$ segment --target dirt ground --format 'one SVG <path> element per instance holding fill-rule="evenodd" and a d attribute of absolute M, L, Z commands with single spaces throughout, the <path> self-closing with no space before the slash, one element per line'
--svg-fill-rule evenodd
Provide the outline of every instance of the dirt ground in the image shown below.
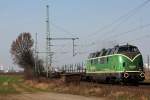
<path fill-rule="evenodd" d="M 27 93 L 21 93 L 23 94 L 9 95 L 5 95 L 1 96 L 0 94 L 0 100 L 106 100 L 102 98 L 88 97 L 80 96 L 76 95 L 66 94 L 52 93 L 35 93 L 31 94 Z"/>

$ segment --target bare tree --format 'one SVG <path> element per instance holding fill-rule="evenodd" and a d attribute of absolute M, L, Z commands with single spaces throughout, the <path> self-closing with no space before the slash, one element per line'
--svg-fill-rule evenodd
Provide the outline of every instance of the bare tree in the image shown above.
<path fill-rule="evenodd" d="M 33 48 L 33 43 L 34 43 L 30 33 L 24 32 L 25 33 L 21 33 L 15 41 L 14 40 L 11 46 L 11 52 L 13 59 L 14 63 L 18 64 L 20 67 L 24 68 L 25 76 L 25 77 L 29 79 L 29 78 L 33 78 L 34 64 L 35 64 L 34 60 L 34 56 L 32 46 Z"/>
<path fill-rule="evenodd" d="M 43 66 L 44 64 L 43 60 L 42 60 L 37 57 L 35 57 L 36 65 L 35 72 L 37 77 L 44 76 L 43 73 L 44 75 L 44 67 Z"/>

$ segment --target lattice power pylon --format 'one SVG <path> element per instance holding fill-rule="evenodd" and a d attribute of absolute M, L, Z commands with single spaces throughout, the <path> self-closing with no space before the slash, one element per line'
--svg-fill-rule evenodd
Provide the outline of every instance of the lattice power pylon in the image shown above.
<path fill-rule="evenodd" d="M 49 73 L 51 69 L 52 65 L 52 58 L 51 45 L 51 40 L 49 39 L 51 36 L 50 31 L 50 27 L 49 14 L 49 5 L 47 5 L 46 8 L 47 8 L 47 12 L 45 13 L 47 13 L 46 26 L 46 64 L 47 78 L 49 75 Z"/>

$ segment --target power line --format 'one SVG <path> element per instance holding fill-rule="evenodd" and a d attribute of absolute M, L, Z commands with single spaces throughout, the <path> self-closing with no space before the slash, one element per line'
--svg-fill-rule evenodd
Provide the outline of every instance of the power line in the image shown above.
<path fill-rule="evenodd" d="M 86 47 L 90 47 L 96 45 L 96 43 L 94 42 L 87 44 L 79 44 L 75 46 L 79 47 L 83 47 L 81 48 Z"/>
<path fill-rule="evenodd" d="M 147 0 L 145 1 L 141 4 L 135 8 L 131 10 L 125 14 L 121 16 L 117 19 L 112 22 L 111 24 L 107 25 L 100 29 L 95 32 L 92 33 L 87 36 L 92 36 L 90 35 L 96 36 L 94 35 L 105 30 L 113 26 L 113 25 L 123 19 L 125 20 L 121 21 L 117 26 L 118 26 L 122 23 L 127 20 L 139 10 L 144 7 L 144 6 L 150 2 L 150 0 Z M 113 31 L 116 29 L 114 28 L 112 31 Z M 130 14 L 131 14 L 131 15 L 130 16 Z M 126 19 L 124 19 L 124 18 L 125 18 Z M 104 34 L 105 34 L 105 33 L 104 32 Z"/>
<path fill-rule="evenodd" d="M 100 33 L 98 32 L 104 31 L 104 30 L 109 28 L 113 26 L 116 22 L 117 23 L 119 24 L 115 25 L 117 26 L 111 30 L 111 31 L 103 33 L 103 35 L 104 33 L 106 37 L 106 34 L 110 33 L 115 32 L 115 31 L 118 27 L 118 26 L 122 25 L 120 24 L 127 20 L 133 15 L 136 13 L 147 4 L 150 2 L 150 0 L 147 0 L 135 8 L 131 10 L 127 13 L 125 15 L 121 16 L 110 24 L 106 26 L 105 26 L 97 31 L 89 35 L 87 36 L 92 37 L 90 35 L 97 36 L 94 34 Z M 111 36 L 113 37 L 118 36 L 122 34 L 122 33 L 125 34 L 126 32 L 126 34 L 130 32 L 132 32 L 138 30 L 137 28 L 124 32 L 120 33 L 116 35 Z M 141 27 L 139 28 L 144 28 L 149 26 L 149 24 Z M 91 44 L 94 44 L 92 43 L 96 44 L 96 42 L 92 42 Z M 121 20 L 123 21 L 120 21 Z M 119 23 L 118 22 L 121 22 Z"/>
<path fill-rule="evenodd" d="M 122 36 L 129 33 L 142 29 L 149 27 L 150 27 L 150 24 L 146 24 L 146 25 L 136 27 L 133 29 L 123 32 L 113 35 L 112 35 L 108 37 L 103 39 L 103 40 L 115 37 L 115 38 L 121 36 Z"/>
<path fill-rule="evenodd" d="M 52 24 L 53 26 L 58 29 L 68 34 L 74 36 L 72 37 L 76 37 L 74 33 L 69 31 L 64 28 L 53 23 Z"/>
<path fill-rule="evenodd" d="M 125 42 L 126 41 L 118 43 L 119 44 L 123 44 L 131 42 L 138 41 L 146 38 L 150 38 L 150 37 L 149 33 L 148 35 L 145 35 L 141 37 L 139 37 L 135 39 L 130 40 Z M 91 52 L 89 51 L 85 51 L 81 52 L 77 52 L 82 55 L 82 54 L 86 54 Z"/>
<path fill-rule="evenodd" d="M 127 31 L 123 32 L 113 35 L 112 35 L 108 37 L 104 38 L 101 40 L 99 41 L 103 41 L 108 40 L 112 38 L 116 38 L 122 36 L 123 36 L 129 33 L 142 29 L 149 27 L 150 27 L 150 24 L 144 24 L 146 25 L 136 27 Z M 96 45 L 96 42 L 93 42 L 93 45 L 95 43 Z M 97 40 L 96 39 L 96 41 L 97 41 Z"/>
<path fill-rule="evenodd" d="M 118 44 L 123 44 L 135 41 L 138 41 L 145 38 L 150 38 L 150 35 L 144 35 L 144 36 L 136 38 L 137 39 L 133 39 L 126 42 L 122 42 Z"/>

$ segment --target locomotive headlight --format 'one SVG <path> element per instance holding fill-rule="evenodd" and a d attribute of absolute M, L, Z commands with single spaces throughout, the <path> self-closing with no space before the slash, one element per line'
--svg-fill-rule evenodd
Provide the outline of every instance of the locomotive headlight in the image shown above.
<path fill-rule="evenodd" d="M 124 78 L 128 78 L 129 76 L 129 75 L 126 71 L 124 74 Z"/>
<path fill-rule="evenodd" d="M 141 72 L 140 75 L 142 78 L 145 77 L 143 72 Z"/>

